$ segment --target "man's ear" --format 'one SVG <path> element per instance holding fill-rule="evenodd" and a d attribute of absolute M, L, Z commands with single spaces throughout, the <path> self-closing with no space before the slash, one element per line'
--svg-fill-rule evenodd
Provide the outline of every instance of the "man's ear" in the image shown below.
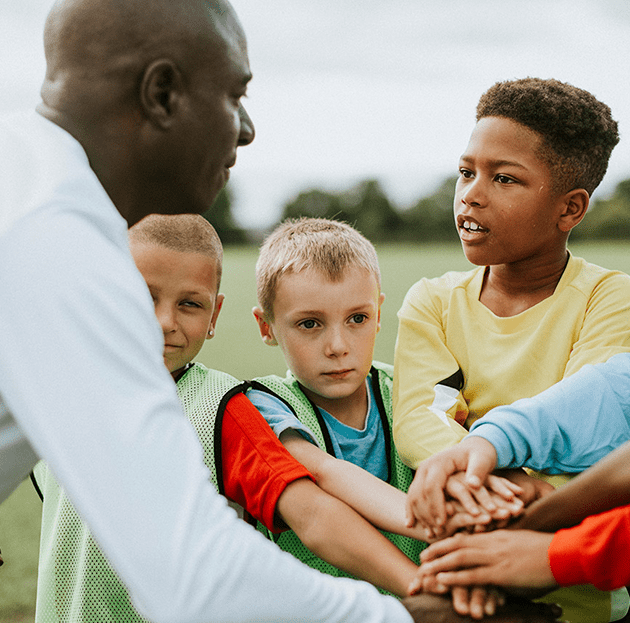
<path fill-rule="evenodd" d="M 258 324 L 261 337 L 264 343 L 270 346 L 277 346 L 278 344 L 273 334 L 273 330 L 270 324 L 266 321 L 264 317 L 264 313 L 261 308 L 257 307 L 252 308 L 252 312 Z"/>
<path fill-rule="evenodd" d="M 177 113 L 183 96 L 184 82 L 180 71 L 176 64 L 170 59 L 159 59 L 154 61 L 145 69 L 140 86 L 140 101 L 144 114 L 156 125 L 162 129 L 169 129 Z"/>
<path fill-rule="evenodd" d="M 213 313 L 208 329 L 207 335 L 205 339 L 211 339 L 215 334 L 216 323 L 224 301 L 226 296 L 223 294 L 218 294 L 216 299 Z"/>
<path fill-rule="evenodd" d="M 558 222 L 558 226 L 561 231 L 568 233 L 583 219 L 587 211 L 589 205 L 590 197 L 588 193 L 585 189 L 575 189 L 564 194 L 563 201 L 564 207 Z"/>

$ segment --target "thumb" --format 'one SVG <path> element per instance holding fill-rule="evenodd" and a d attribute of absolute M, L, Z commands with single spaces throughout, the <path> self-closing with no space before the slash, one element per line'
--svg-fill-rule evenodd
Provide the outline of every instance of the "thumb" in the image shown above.
<path fill-rule="evenodd" d="M 466 471 L 466 482 L 472 489 L 479 489 L 490 473 L 495 469 L 497 456 L 494 446 L 489 442 L 481 438 L 473 438 L 471 444 Z"/>

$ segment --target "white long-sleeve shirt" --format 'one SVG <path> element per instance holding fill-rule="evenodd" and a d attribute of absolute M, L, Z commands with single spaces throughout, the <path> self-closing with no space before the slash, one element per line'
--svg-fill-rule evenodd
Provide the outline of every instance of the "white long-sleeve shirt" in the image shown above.
<path fill-rule="evenodd" d="M 150 296 L 128 250 L 126 224 L 93 173 L 81 145 L 62 129 L 34 113 L 0 123 L 0 499 L 5 499 L 41 457 L 46 460 L 145 616 L 155 621 L 305 621 L 408 622 L 412 618 L 396 599 L 382 596 L 369 584 L 331 578 L 306 568 L 240 521 L 209 483 L 198 440 L 184 416 L 172 381 L 162 362 L 163 341 Z"/>

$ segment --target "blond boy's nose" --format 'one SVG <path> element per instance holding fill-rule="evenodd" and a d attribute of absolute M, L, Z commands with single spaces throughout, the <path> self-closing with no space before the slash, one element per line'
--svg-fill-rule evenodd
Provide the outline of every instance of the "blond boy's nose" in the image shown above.
<path fill-rule="evenodd" d="M 330 356 L 339 356 L 345 354 L 347 351 L 347 345 L 341 330 L 332 330 L 329 335 L 329 338 L 327 342 L 327 354 Z"/>

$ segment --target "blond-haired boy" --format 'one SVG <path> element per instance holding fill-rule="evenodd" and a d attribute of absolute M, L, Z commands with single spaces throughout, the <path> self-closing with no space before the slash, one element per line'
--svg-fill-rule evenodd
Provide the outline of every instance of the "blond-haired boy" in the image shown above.
<path fill-rule="evenodd" d="M 271 376 L 258 378 L 248 396 L 261 412 L 289 451 L 314 474 L 320 486 L 349 503 L 376 525 L 392 534 L 388 537 L 415 561 L 425 545 L 416 538 L 421 533 L 407 528 L 404 514 L 405 492 L 412 478 L 412 471 L 400 461 L 392 440 L 391 403 L 392 367 L 372 360 L 375 339 L 380 327 L 380 308 L 384 298 L 380 288 L 380 272 L 376 252 L 372 244 L 356 230 L 344 223 L 322 219 L 306 218 L 283 223 L 267 238 L 261 249 L 256 269 L 259 306 L 253 310 L 264 343 L 281 347 L 289 368 L 286 378 Z M 278 544 L 315 568 L 337 575 L 342 573 L 307 550 L 292 533 L 286 532 L 277 539 Z"/>
<path fill-rule="evenodd" d="M 224 297 L 219 291 L 222 261 L 222 245 L 212 226 L 199 215 L 149 216 L 129 230 L 130 244 L 134 260 L 147 283 L 164 336 L 164 362 L 176 383 L 178 394 L 204 448 L 204 459 L 216 489 L 275 532 L 291 526 L 316 552 L 333 563 L 402 597 L 418 568 L 350 507 L 321 490 L 311 479 L 311 475 L 286 450 L 242 392 L 244 386 L 231 376 L 192 362 L 206 340 L 213 337 Z M 36 476 L 44 501 L 36 620 L 40 623 L 63 621 L 98 623 L 108 620 L 129 623 L 145 621 L 133 607 L 127 593 L 46 465 L 39 463 Z"/>

